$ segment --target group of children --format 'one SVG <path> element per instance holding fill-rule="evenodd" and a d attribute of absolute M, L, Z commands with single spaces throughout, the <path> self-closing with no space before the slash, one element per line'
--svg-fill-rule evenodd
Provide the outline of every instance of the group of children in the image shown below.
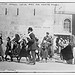
<path fill-rule="evenodd" d="M 2 35 L 1 33 L 0 42 L 0 49 L 1 47 L 0 52 L 0 56 L 1 56 L 3 61 L 6 60 L 7 62 L 8 58 L 6 57 L 10 56 L 11 60 L 12 61 L 13 61 L 13 57 L 16 57 L 17 55 L 17 60 L 20 61 L 21 57 L 26 57 L 27 60 L 29 60 L 28 57 L 30 55 L 30 51 L 28 50 L 27 49 L 27 43 L 25 39 L 21 39 L 23 40 L 19 41 L 20 40 L 20 36 L 17 34 L 15 34 L 15 37 L 12 41 L 9 36 L 8 38 L 7 36 L 7 41 L 5 54 L 4 54 L 3 55 L 2 43 L 3 45 L 2 39 Z M 50 34 L 47 32 L 45 37 L 44 37 L 40 46 L 39 48 L 39 41 L 38 43 L 39 39 L 36 38 L 36 44 L 35 57 L 36 61 L 40 61 L 40 59 L 43 59 L 41 60 L 46 59 L 46 63 L 47 61 L 48 56 L 50 59 L 52 57 L 52 53 L 51 48 L 52 50 L 51 46 L 52 48 L 52 37 L 48 35 Z M 5 55 L 5 57 L 3 56 Z M 32 58 L 32 55 L 31 56 Z"/>
<path fill-rule="evenodd" d="M 27 41 L 25 41 L 27 40 L 23 38 L 22 40 L 18 34 L 15 34 L 15 38 L 11 40 L 10 37 L 7 37 L 7 41 L 5 54 L 3 52 L 2 45 L 3 43 L 2 38 L 2 34 L 0 34 L 0 56 L 2 57 L 2 61 L 6 60 L 7 61 L 8 60 L 7 56 L 10 56 L 12 62 L 13 60 L 13 58 L 16 57 L 19 63 L 22 57 L 25 57 L 27 61 L 33 60 L 32 59 L 32 55 L 31 50 L 29 50 Z M 36 50 L 34 51 L 35 53 L 35 60 L 38 61 L 45 59 L 47 63 L 47 59 L 49 58 L 52 58 L 53 54 L 54 56 L 53 45 L 53 40 L 52 35 L 51 37 L 47 31 L 46 34 L 46 35 L 43 39 L 39 47 L 39 41 L 38 43 L 39 39 L 35 38 L 36 44 Z M 71 45 L 69 42 L 69 40 L 63 40 L 61 37 L 58 43 L 59 43 L 60 54 L 60 58 L 62 58 L 62 60 L 66 60 L 68 63 L 69 59 L 73 59 L 73 54 L 72 50 Z M 5 55 L 5 57 L 3 56 Z"/>

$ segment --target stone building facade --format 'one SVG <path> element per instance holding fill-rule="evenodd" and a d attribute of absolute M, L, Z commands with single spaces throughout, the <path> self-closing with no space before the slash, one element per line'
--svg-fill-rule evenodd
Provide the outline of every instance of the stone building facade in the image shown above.
<path fill-rule="evenodd" d="M 72 35 L 72 15 L 65 14 L 61 14 L 61 11 L 59 15 L 59 13 L 55 13 L 55 6 L 52 5 L 52 3 L 0 3 L 0 32 L 4 33 L 3 34 L 3 36 L 4 40 L 7 36 L 12 36 L 10 37 L 14 36 L 15 33 L 23 34 L 27 34 L 27 28 L 31 26 L 32 28 L 33 26 L 34 32 L 39 39 L 42 39 L 47 31 L 51 34 L 49 35 Z M 57 12 L 57 9 L 56 10 Z"/>

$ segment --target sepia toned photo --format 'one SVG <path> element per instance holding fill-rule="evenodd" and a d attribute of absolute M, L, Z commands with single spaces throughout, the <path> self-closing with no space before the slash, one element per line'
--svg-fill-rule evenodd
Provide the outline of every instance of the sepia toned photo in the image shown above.
<path fill-rule="evenodd" d="M 74 73 L 75 71 L 75 2 L 0 2 L 0 73 L 66 73 L 66 72 L 70 73 Z"/>

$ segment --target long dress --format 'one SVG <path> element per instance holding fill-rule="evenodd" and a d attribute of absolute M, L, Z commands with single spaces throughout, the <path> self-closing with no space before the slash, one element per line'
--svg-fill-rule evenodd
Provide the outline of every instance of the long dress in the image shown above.
<path fill-rule="evenodd" d="M 47 58 L 48 56 L 48 49 L 47 48 L 48 46 L 47 41 L 46 43 L 42 43 L 42 45 L 41 56 L 43 58 Z"/>
<path fill-rule="evenodd" d="M 5 55 L 9 55 L 11 53 L 8 51 L 11 51 L 11 41 L 8 41 L 6 47 Z"/>
<path fill-rule="evenodd" d="M 4 56 L 4 54 L 2 46 L 3 42 L 2 41 L 2 37 L 0 37 L 0 56 Z"/>
<path fill-rule="evenodd" d="M 46 41 L 45 46 L 46 44 L 46 53 L 47 51 L 46 55 L 48 53 L 47 57 L 49 54 L 49 57 L 52 57 L 54 55 L 53 46 L 53 39 L 49 36 L 45 36 L 42 42 Z"/>
<path fill-rule="evenodd" d="M 61 53 L 63 57 L 63 59 L 67 61 L 67 63 L 72 63 L 73 55 L 73 53 L 71 45 L 70 44 L 68 45 L 63 49 L 62 48 Z"/>
<path fill-rule="evenodd" d="M 26 41 L 23 41 L 21 50 L 19 56 L 22 57 L 27 57 L 26 45 Z"/>

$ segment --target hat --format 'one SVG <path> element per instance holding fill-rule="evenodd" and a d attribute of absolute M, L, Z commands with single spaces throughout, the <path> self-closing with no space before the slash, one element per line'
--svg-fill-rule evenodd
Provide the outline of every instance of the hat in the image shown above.
<path fill-rule="evenodd" d="M 32 27 L 29 27 L 28 30 L 33 31 Z"/>
<path fill-rule="evenodd" d="M 10 37 L 7 37 L 8 40 L 10 40 Z"/>
<path fill-rule="evenodd" d="M 46 34 L 49 34 L 49 32 L 46 32 Z"/>

